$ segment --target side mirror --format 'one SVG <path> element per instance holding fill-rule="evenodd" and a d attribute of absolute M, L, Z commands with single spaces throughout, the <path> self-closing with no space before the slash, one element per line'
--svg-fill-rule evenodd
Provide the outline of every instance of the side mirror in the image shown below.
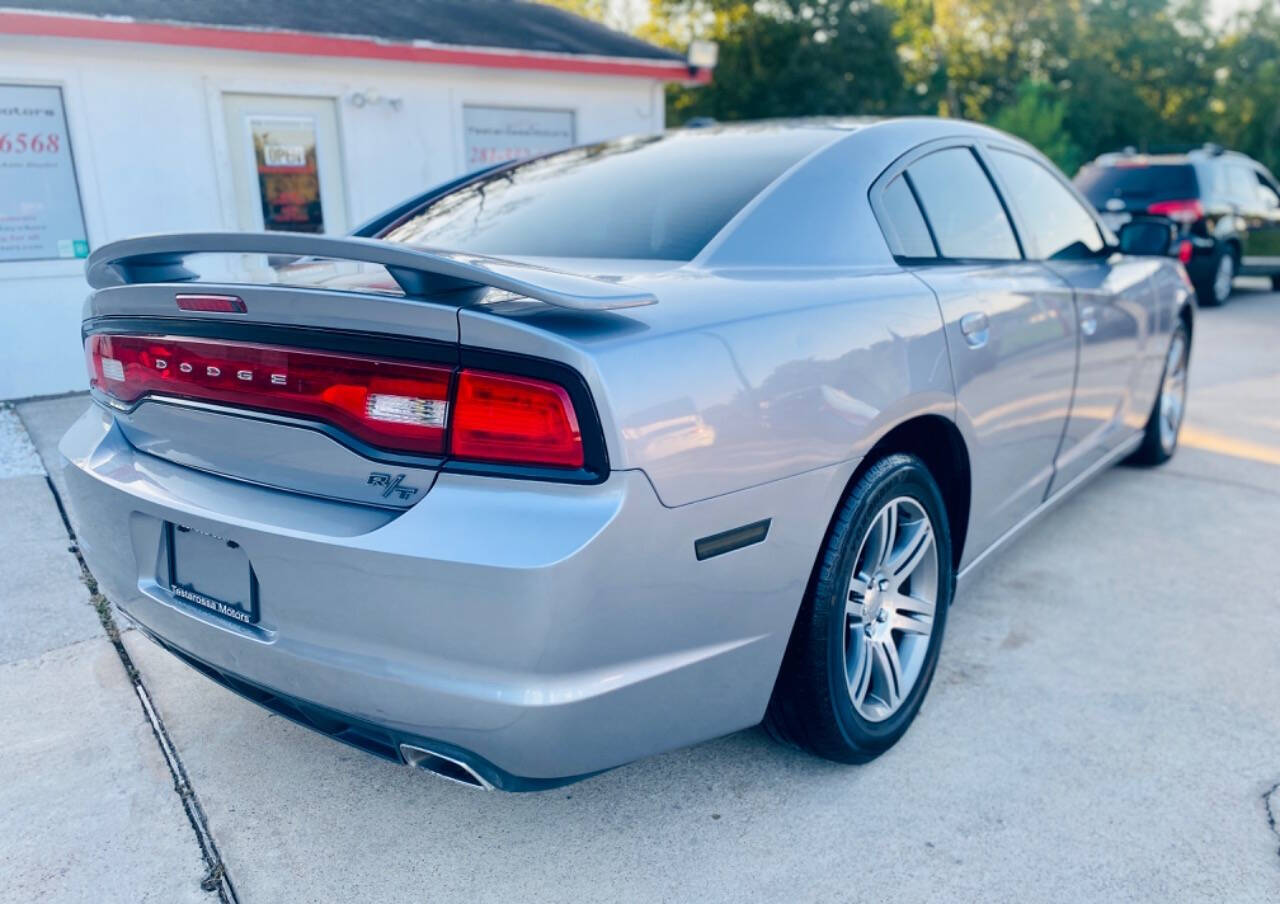
<path fill-rule="evenodd" d="M 1170 256 L 1174 251 L 1178 236 L 1178 227 L 1172 220 L 1160 217 L 1137 217 L 1123 224 L 1118 230 L 1119 248 L 1120 252 L 1129 255 L 1152 256 Z"/>

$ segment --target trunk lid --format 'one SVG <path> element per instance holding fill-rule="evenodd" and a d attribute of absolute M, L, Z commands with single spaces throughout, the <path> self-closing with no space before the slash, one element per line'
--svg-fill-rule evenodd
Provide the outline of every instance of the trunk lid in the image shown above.
<path fill-rule="evenodd" d="M 409 249 L 369 240 L 306 236 L 229 234 L 155 237 L 106 245 L 89 258 L 88 275 L 96 290 L 87 302 L 85 336 L 108 335 L 117 347 L 146 345 L 127 366 L 166 380 L 127 400 L 96 390 L 95 398 L 111 410 L 123 435 L 139 450 L 184 466 L 287 491 L 392 508 L 407 508 L 426 496 L 446 455 L 377 445 L 332 419 L 269 405 L 270 381 L 291 386 L 301 378 L 285 372 L 288 350 L 306 350 L 322 375 L 325 362 L 370 362 L 385 387 L 396 366 L 454 374 L 460 363 L 458 309 L 495 296 L 529 298 L 567 309 L 586 311 L 653 303 L 653 299 L 605 282 L 518 262 Z M 393 422 L 398 418 L 430 418 L 431 410 L 405 391 L 384 391 L 358 400 L 352 412 Z M 219 387 L 263 394 L 245 401 L 182 391 L 198 377 L 221 370 Z M 236 299 L 221 309 L 182 309 L 179 295 Z M 315 397 L 341 403 L 344 386 L 329 386 Z M 113 371 L 123 366 L 107 352 Z"/>

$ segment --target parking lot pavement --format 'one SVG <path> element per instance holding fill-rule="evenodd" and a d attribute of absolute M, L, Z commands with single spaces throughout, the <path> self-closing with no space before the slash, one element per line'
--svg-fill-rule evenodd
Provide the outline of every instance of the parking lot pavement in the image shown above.
<path fill-rule="evenodd" d="M 42 468 L 11 409 L 0 407 L 0 607 L 3 616 L 0 650 L 0 725 L 0 870 L 0 901 L 209 901 L 200 888 L 204 864 L 165 763 L 121 661 L 103 631 Z"/>
<path fill-rule="evenodd" d="M 893 751 L 866 767 L 841 767 L 777 746 L 757 729 L 639 762 L 558 791 L 527 795 L 480 794 L 372 758 L 294 726 L 234 697 L 130 632 L 124 639 L 175 741 L 242 901 L 328 901 L 341 899 L 719 901 L 1269 901 L 1280 899 L 1280 836 L 1267 815 L 1280 818 L 1280 368 L 1280 294 L 1243 290 L 1227 309 L 1202 311 L 1196 327 L 1187 441 L 1170 466 L 1156 470 L 1119 467 L 1067 502 L 992 565 L 956 606 L 931 697 L 914 727 Z M 36 434 L 61 428 L 33 406 L 22 413 Z"/>

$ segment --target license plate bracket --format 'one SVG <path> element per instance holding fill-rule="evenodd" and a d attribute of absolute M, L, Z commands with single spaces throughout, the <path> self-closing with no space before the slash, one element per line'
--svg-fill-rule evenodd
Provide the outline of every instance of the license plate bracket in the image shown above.
<path fill-rule="evenodd" d="M 169 591 L 176 599 L 201 608 L 217 616 L 242 625 L 257 625 L 259 618 L 258 582 L 246 553 L 238 543 L 191 527 L 167 522 L 165 528 Z"/>

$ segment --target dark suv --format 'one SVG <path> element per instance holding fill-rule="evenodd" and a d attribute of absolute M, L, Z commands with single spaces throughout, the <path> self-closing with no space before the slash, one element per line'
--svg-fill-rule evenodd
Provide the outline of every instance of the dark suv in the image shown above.
<path fill-rule="evenodd" d="M 1270 276 L 1274 288 L 1280 290 L 1280 189 L 1274 176 L 1260 163 L 1244 155 L 1210 146 L 1181 154 L 1144 155 L 1132 152 L 1105 154 L 1083 167 L 1073 181 L 1113 230 L 1137 213 L 1162 215 L 1177 222 L 1192 245 L 1187 266 L 1201 305 L 1222 305 L 1230 296 L 1233 277 L 1239 274 Z"/>

